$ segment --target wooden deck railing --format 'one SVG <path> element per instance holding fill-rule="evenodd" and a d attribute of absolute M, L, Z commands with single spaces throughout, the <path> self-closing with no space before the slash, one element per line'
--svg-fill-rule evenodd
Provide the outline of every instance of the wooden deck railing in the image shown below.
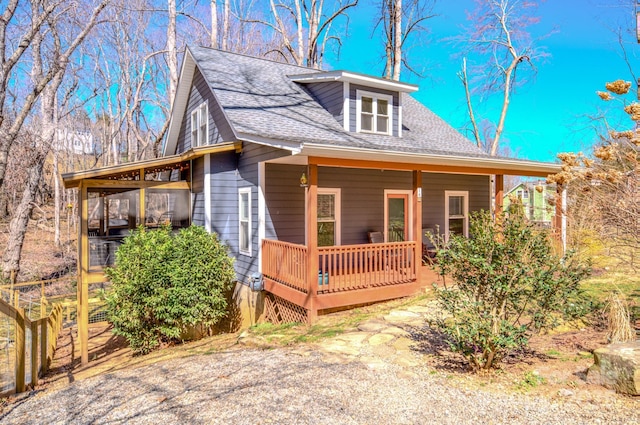
<path fill-rule="evenodd" d="M 263 259 L 262 272 L 265 277 L 284 285 L 289 286 L 302 292 L 308 293 L 307 274 L 307 247 L 303 245 L 299 245 L 275 240 L 268 240 L 264 239 L 262 247 L 262 253 Z"/>
<path fill-rule="evenodd" d="M 318 248 L 318 281 L 307 282 L 308 251 L 306 246 L 272 240 L 263 240 L 263 259 L 262 273 L 264 277 L 307 294 L 311 285 L 317 285 L 317 294 L 321 295 L 326 293 L 348 291 L 379 286 L 386 286 L 416 281 L 415 251 L 417 244 L 413 242 L 399 242 L 321 247 Z"/>
<path fill-rule="evenodd" d="M 2 389 L 0 396 L 4 396 L 25 391 L 27 382 L 33 387 L 38 384 L 38 377 L 46 371 L 52 359 L 56 346 L 57 337 L 62 325 L 62 309 L 60 305 L 53 305 L 49 315 L 42 314 L 41 318 L 32 320 L 26 315 L 24 309 L 15 307 L 0 298 L 0 318 L 6 320 L 0 320 L 8 335 L 14 336 L 5 342 L 5 347 L 0 352 L 0 358 L 9 365 L 13 365 L 15 369 L 15 376 L 3 375 L 0 383 Z M 6 382 L 4 378 L 9 378 Z"/>
<path fill-rule="evenodd" d="M 415 252 L 416 242 L 392 242 L 384 243 L 319 247 L 319 267 L 318 294 L 361 289 L 372 287 L 400 284 L 414 281 L 416 277 Z"/>

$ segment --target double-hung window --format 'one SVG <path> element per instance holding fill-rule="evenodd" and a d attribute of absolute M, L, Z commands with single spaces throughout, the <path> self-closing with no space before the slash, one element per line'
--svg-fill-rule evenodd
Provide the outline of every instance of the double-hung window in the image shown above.
<path fill-rule="evenodd" d="M 317 228 L 318 246 L 331 246 L 340 245 L 340 206 L 341 202 L 340 195 L 340 189 L 318 188 L 317 203 Z"/>
<path fill-rule="evenodd" d="M 239 253 L 251 256 L 251 188 L 239 188 Z"/>
<path fill-rule="evenodd" d="M 208 138 L 208 107 L 207 102 L 204 102 L 191 112 L 191 143 L 192 147 L 203 146 L 207 144 Z"/>
<path fill-rule="evenodd" d="M 468 211 L 468 191 L 445 191 L 445 233 L 447 240 L 450 234 L 460 234 L 468 237 L 469 212 Z"/>
<path fill-rule="evenodd" d="M 361 91 L 357 91 L 356 112 L 356 130 L 359 132 L 367 132 L 385 134 L 392 134 L 392 110 L 393 100 L 392 96 L 376 93 Z"/>

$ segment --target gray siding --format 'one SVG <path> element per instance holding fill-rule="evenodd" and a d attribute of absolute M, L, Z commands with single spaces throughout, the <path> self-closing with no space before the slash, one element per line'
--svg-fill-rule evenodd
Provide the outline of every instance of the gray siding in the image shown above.
<path fill-rule="evenodd" d="M 204 204 L 205 206 L 204 197 L 204 192 L 200 192 L 196 193 L 192 193 L 192 225 L 205 226 L 205 217 Z"/>
<path fill-rule="evenodd" d="M 237 155 L 233 152 L 229 152 L 217 155 L 212 155 L 210 162 L 211 219 L 212 231 L 218 234 L 220 238 L 229 248 L 232 255 L 237 256 L 238 250 L 238 206 L 236 177 L 237 161 Z"/>
<path fill-rule="evenodd" d="M 228 247 L 230 254 L 236 258 L 235 265 L 238 281 L 245 283 L 253 273 L 259 272 L 258 267 L 258 163 L 264 161 L 288 155 L 289 152 L 265 146 L 249 143 L 244 143 L 242 155 L 231 152 L 211 156 L 210 168 L 211 196 L 211 219 L 212 229 Z M 239 253 L 238 189 L 251 187 L 251 237 L 252 251 L 250 256 Z"/>
<path fill-rule="evenodd" d="M 398 136 L 399 134 L 398 130 L 399 110 L 399 93 L 397 92 L 372 88 L 355 84 L 350 84 L 349 93 L 349 119 L 350 131 L 355 132 L 356 130 L 356 106 L 357 100 L 356 94 L 358 89 L 359 90 L 388 95 L 393 97 L 392 119 L 393 121 L 393 136 Z"/>
<path fill-rule="evenodd" d="M 469 191 L 469 211 L 490 210 L 490 189 L 489 176 L 427 173 L 423 173 L 423 228 L 434 228 L 439 227 L 440 232 L 444 232 L 445 226 L 445 191 L 449 190 L 454 191 Z"/>
<path fill-rule="evenodd" d="M 343 83 L 341 82 L 326 82 L 324 83 L 314 83 L 306 84 L 305 86 L 318 103 L 334 116 L 339 123 L 343 123 L 344 92 Z"/>
<path fill-rule="evenodd" d="M 306 166 L 296 166 L 276 164 L 266 164 L 265 175 L 266 184 L 265 191 L 267 224 L 265 235 L 266 239 L 274 239 L 299 244 L 305 244 L 305 189 L 300 187 L 299 180 L 302 173 L 306 171 Z"/>
<path fill-rule="evenodd" d="M 341 188 L 341 233 L 343 245 L 367 243 L 367 231 L 384 231 L 384 189 L 398 189 L 409 190 L 412 186 L 411 173 L 407 172 L 338 168 L 320 167 L 318 173 L 319 188 Z M 306 167 L 274 164 L 266 164 L 266 201 L 268 214 L 273 228 L 267 231 L 267 237 L 273 237 L 287 242 L 305 244 L 305 209 L 304 189 L 299 186 L 299 177 Z"/>
<path fill-rule="evenodd" d="M 192 224 L 203 226 L 205 224 L 204 219 L 205 215 L 204 206 L 204 158 L 198 158 L 192 162 L 191 178 L 192 184 L 192 211 L 191 216 Z"/>
<path fill-rule="evenodd" d="M 319 171 L 319 187 L 332 188 L 341 188 L 342 240 L 342 245 L 368 243 L 367 231 L 384 231 L 384 189 L 410 190 L 412 186 L 412 173 L 384 170 L 329 168 L 321 167 Z"/>
<path fill-rule="evenodd" d="M 320 167 L 319 172 L 319 188 L 341 188 L 342 245 L 367 243 L 367 231 L 384 231 L 384 189 L 407 190 L 412 189 L 412 178 L 410 172 Z M 267 230 L 266 237 L 299 244 L 305 244 L 304 189 L 299 187 L 299 177 L 306 167 L 275 164 L 266 164 L 266 184 Z M 462 190 L 469 191 L 469 204 L 470 212 L 489 208 L 489 177 L 485 176 L 423 173 L 423 228 L 439 226 L 444 230 L 444 202 L 445 190 Z"/>
<path fill-rule="evenodd" d="M 184 116 L 183 116 L 177 142 L 177 149 L 176 153 L 181 153 L 191 148 L 191 112 L 205 101 L 208 103 L 209 125 L 209 137 L 208 144 L 214 144 L 233 139 L 233 133 L 219 105 L 216 101 L 208 85 L 197 67 L 194 73 L 192 86 Z"/>

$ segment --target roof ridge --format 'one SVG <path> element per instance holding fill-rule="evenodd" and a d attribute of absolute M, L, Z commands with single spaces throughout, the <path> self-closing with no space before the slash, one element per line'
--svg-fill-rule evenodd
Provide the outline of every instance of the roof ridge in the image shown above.
<path fill-rule="evenodd" d="M 201 49 L 213 51 L 223 54 L 238 56 L 254 60 L 258 60 L 272 63 L 273 64 L 295 68 L 297 68 L 308 71 L 318 72 L 328 72 L 331 70 L 321 69 L 317 69 L 295 64 L 281 62 L 268 58 L 255 56 L 243 53 L 233 52 L 211 47 L 196 45 L 186 45 L 187 49 Z"/>

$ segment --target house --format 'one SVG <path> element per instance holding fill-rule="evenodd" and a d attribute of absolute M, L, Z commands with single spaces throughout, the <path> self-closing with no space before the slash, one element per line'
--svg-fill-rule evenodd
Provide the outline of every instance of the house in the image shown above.
<path fill-rule="evenodd" d="M 86 323 L 86 301 L 90 284 L 104 280 L 102 266 L 109 263 L 123 235 L 140 223 L 151 227 L 168 220 L 178 227 L 194 223 L 218 233 L 236 259 L 237 296 L 249 306 L 259 305 L 259 294 L 265 294 L 265 316 L 274 321 L 313 321 L 319 313 L 346 306 L 390 299 L 412 294 L 438 277 L 422 262 L 425 231 L 429 230 L 447 235 L 453 232 L 468 234 L 470 212 L 490 208 L 493 175 L 498 206 L 502 203 L 504 175 L 544 176 L 560 171 L 559 165 L 489 156 L 410 95 L 418 90 L 418 86 L 345 71 L 321 71 L 200 47 L 189 47 L 185 53 L 162 158 L 64 175 L 65 187 L 79 187 L 81 223 L 79 250 L 79 323 Z M 81 347 L 86 339 L 86 328 L 80 327 Z"/>
<path fill-rule="evenodd" d="M 530 221 L 546 226 L 551 226 L 555 213 L 556 184 L 548 184 L 543 180 L 538 180 L 534 182 L 524 182 L 520 183 L 505 193 L 503 207 L 506 212 L 516 198 L 522 205 L 525 216 Z"/>
<path fill-rule="evenodd" d="M 56 130 L 57 142 L 57 148 L 76 155 L 92 155 L 95 151 L 95 144 L 93 134 L 89 131 L 80 131 L 67 128 Z"/>

